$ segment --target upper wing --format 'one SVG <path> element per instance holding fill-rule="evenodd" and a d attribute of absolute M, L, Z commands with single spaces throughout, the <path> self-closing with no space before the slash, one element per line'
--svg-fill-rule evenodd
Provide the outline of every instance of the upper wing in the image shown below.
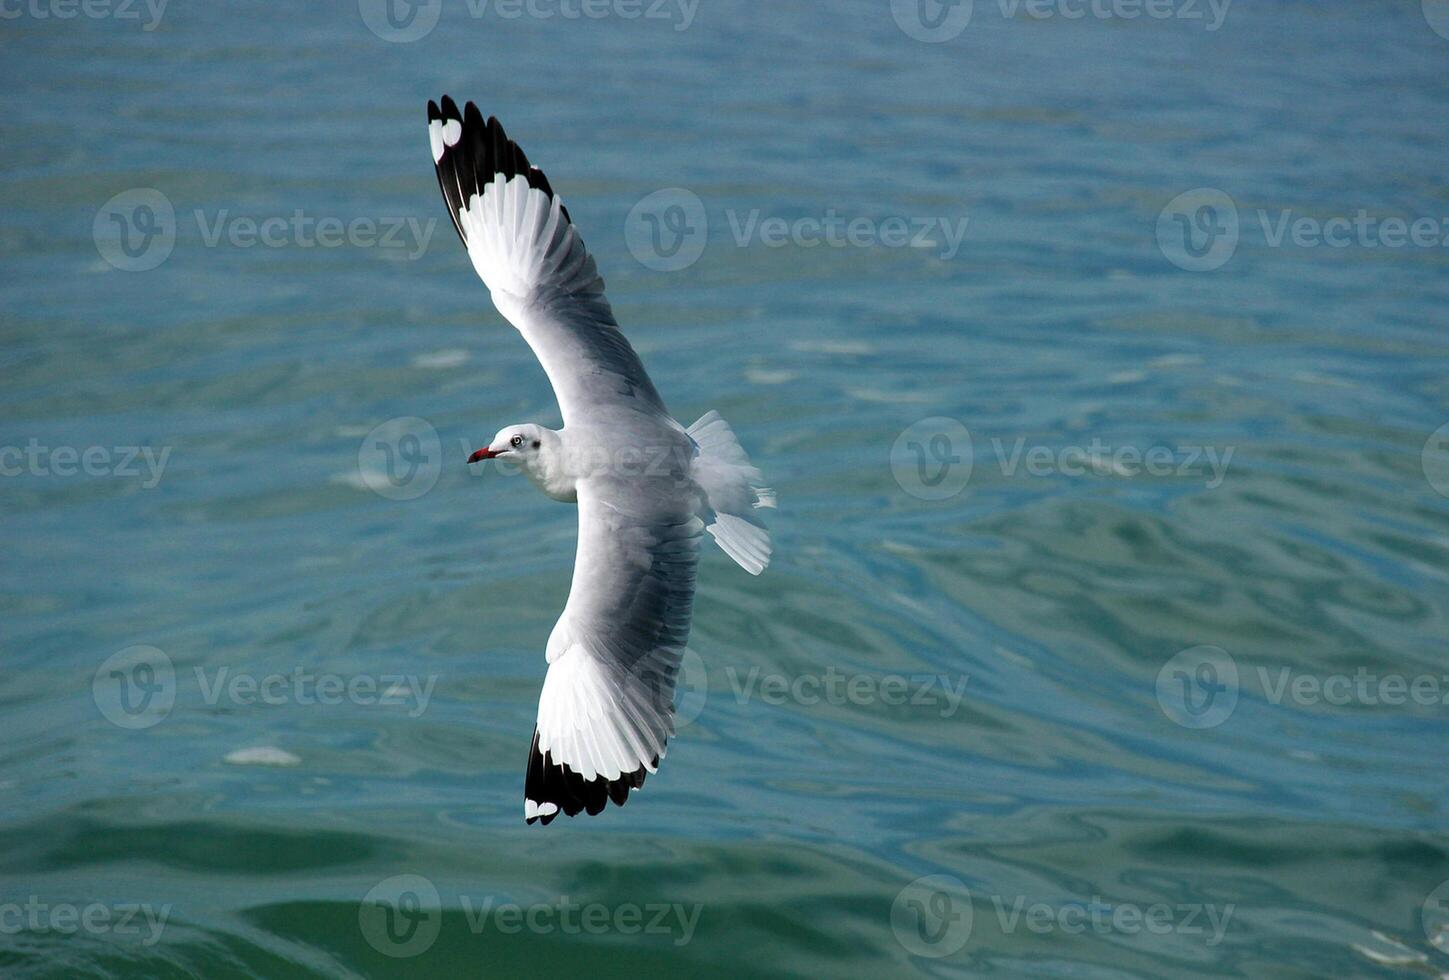
<path fill-rule="evenodd" d="M 657 493 L 649 481 L 589 480 L 580 485 L 578 548 L 570 597 L 548 644 L 549 668 L 542 691 L 525 787 L 525 817 L 547 823 L 558 813 L 600 812 L 609 799 L 620 805 L 657 767 L 673 728 L 673 695 L 680 661 L 689 632 L 702 523 L 688 500 L 660 483 Z"/>
<path fill-rule="evenodd" d="M 478 274 L 490 289 L 495 306 L 518 329 L 535 352 L 551 382 L 565 422 L 593 417 L 606 405 L 664 415 L 664 406 L 638 357 L 619 330 L 603 292 L 604 283 L 565 209 L 542 172 L 530 165 L 522 150 L 508 138 L 495 118 L 484 119 L 471 101 L 461 115 L 452 99 L 444 95 L 440 106 L 429 101 L 429 136 L 439 182 L 452 219 Z"/>

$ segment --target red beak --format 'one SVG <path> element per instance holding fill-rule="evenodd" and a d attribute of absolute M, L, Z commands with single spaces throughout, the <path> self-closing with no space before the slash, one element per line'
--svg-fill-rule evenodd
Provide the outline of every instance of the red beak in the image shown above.
<path fill-rule="evenodd" d="M 467 460 L 469 464 L 493 458 L 500 454 L 493 452 L 490 448 L 485 447 L 474 452 Z"/>

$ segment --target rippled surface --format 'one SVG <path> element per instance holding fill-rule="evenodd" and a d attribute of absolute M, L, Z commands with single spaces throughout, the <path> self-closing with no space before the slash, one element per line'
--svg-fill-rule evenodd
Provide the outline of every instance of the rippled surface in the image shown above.
<path fill-rule="evenodd" d="M 1445 916 L 1446 707 L 1429 697 L 1312 698 L 1312 684 L 1397 677 L 1445 692 L 1449 463 L 1426 439 L 1449 418 L 1446 248 L 1273 245 L 1256 215 L 1449 217 L 1444 175 L 1448 47 L 1414 3 L 1233 5 L 1218 31 L 1189 20 L 1008 16 L 980 1 L 968 28 L 942 44 L 913 41 L 882 2 L 775 9 L 705 2 L 691 20 L 506 18 L 445 1 L 439 26 L 414 44 L 381 41 L 354 9 L 175 3 L 149 32 L 141 20 L 21 16 L 4 22 L 0 446 L 45 451 L 1 480 L 0 971 L 9 976 L 945 975 L 1060 976 L 1432 976 L 1449 969 L 1432 939 Z M 527 349 L 495 314 L 445 223 L 423 137 L 422 102 L 442 91 L 480 100 L 545 165 L 597 256 L 618 315 L 680 419 L 720 409 L 779 490 L 776 564 L 754 580 L 711 552 L 704 565 L 692 644 L 704 666 L 666 765 L 626 808 L 541 829 L 520 821 L 521 770 L 544 666 L 540 651 L 569 586 L 574 515 L 515 479 L 466 472 L 465 453 L 514 420 L 554 421 L 551 396 Z M 736 243 L 752 209 L 765 218 L 970 219 L 960 249 Z M 1230 195 L 1243 221 L 1236 254 L 1216 272 L 1184 272 L 1158 248 L 1158 214 L 1176 194 L 1206 185 Z M 92 240 L 98 208 L 130 188 L 156 188 L 176 210 L 175 251 L 150 272 L 117 271 Z M 710 227 L 700 260 L 673 272 L 647 268 L 628 249 L 625 218 L 645 195 L 676 186 L 699 196 Z M 291 216 L 413 220 L 433 232 L 401 246 L 207 243 L 216 222 Z M 428 492 L 397 501 L 371 491 L 366 436 L 393 419 L 394 448 L 436 463 Z M 117 682 L 166 680 L 134 672 L 137 645 L 158 650 L 175 671 L 170 710 L 113 721 Z M 959 495 L 925 500 L 910 444 L 974 464 Z M 1240 677 L 1230 715 L 1183 715 L 1173 684 L 1223 685 L 1229 665 Z M 56 446 L 112 453 L 89 474 L 62 475 Z M 1166 473 L 1134 473 L 1123 449 L 1174 453 Z M 313 704 L 318 675 L 377 686 Z M 933 421 L 892 449 L 908 426 L 943 417 L 966 425 L 974 455 Z M 265 702 L 217 682 L 281 676 Z M 595 909 L 604 925 L 565 927 L 569 905 Z M 125 446 L 169 455 L 121 466 Z"/>

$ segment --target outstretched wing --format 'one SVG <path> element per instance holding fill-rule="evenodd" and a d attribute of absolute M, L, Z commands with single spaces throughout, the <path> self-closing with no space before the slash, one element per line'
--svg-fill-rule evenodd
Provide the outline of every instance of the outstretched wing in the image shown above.
<path fill-rule="evenodd" d="M 680 661 L 689 632 L 702 523 L 691 500 L 678 493 L 672 477 L 654 481 L 587 480 L 578 491 L 579 532 L 575 570 L 569 600 L 548 644 L 549 667 L 541 695 L 525 786 L 525 818 L 547 824 L 558 814 L 599 813 L 611 798 L 619 806 L 657 767 L 673 729 L 673 698 Z"/>
<path fill-rule="evenodd" d="M 517 328 L 534 351 L 551 382 L 565 423 L 599 417 L 600 410 L 614 407 L 654 414 L 667 414 L 638 357 L 615 323 L 596 265 L 546 177 L 506 135 L 495 117 L 485 120 L 471 101 L 461 114 L 452 99 L 444 95 L 440 105 L 428 102 L 429 136 L 440 186 L 455 226 L 480 277 L 489 288 L 496 308 Z"/>

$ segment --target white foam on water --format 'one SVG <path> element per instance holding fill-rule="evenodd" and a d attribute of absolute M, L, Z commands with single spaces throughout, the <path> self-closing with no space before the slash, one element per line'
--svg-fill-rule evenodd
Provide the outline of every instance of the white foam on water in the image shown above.
<path fill-rule="evenodd" d="M 287 767 L 300 765 L 302 760 L 299 756 L 274 746 L 257 746 L 232 751 L 223 758 L 226 763 L 236 765 L 269 766 Z"/>

